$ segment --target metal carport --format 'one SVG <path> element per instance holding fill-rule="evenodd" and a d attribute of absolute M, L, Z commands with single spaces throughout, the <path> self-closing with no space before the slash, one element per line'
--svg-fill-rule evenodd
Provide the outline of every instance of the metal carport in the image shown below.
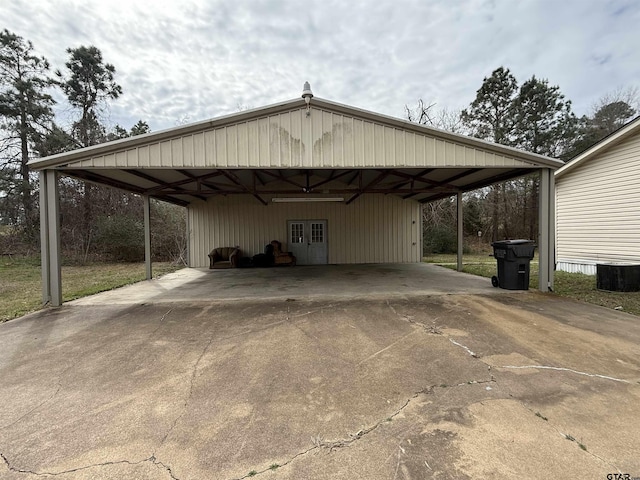
<path fill-rule="evenodd" d="M 315 199 L 339 196 L 345 208 L 371 197 L 392 195 L 408 202 L 424 203 L 454 195 L 458 198 L 458 222 L 459 264 L 462 250 L 462 193 L 536 171 L 540 172 L 539 233 L 538 243 L 540 256 L 539 287 L 545 292 L 553 287 L 554 255 L 554 194 L 553 171 L 563 165 L 558 160 L 409 122 L 313 97 L 309 103 L 298 99 L 214 119 L 98 145 L 32 161 L 29 167 L 40 172 L 40 193 L 43 287 L 43 302 L 56 306 L 61 304 L 60 247 L 57 176 L 61 174 L 141 194 L 145 200 L 145 242 L 147 277 L 151 276 L 149 221 L 149 198 L 155 198 L 192 209 L 225 197 L 244 196 L 267 208 L 273 198 L 294 196 Z"/>

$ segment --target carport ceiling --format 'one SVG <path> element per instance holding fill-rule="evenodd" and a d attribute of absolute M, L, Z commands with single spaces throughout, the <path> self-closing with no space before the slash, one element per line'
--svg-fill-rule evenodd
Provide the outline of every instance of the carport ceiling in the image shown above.
<path fill-rule="evenodd" d="M 316 98 L 308 106 L 300 99 L 158 132 L 133 137 L 32 161 L 33 170 L 53 169 L 66 175 L 127 190 L 182 205 L 219 196 L 248 194 L 265 204 L 275 195 L 340 195 L 349 204 L 365 194 L 391 194 L 421 202 L 428 202 L 516 177 L 541 169 L 556 169 L 563 164 L 557 160 Z"/>
<path fill-rule="evenodd" d="M 392 194 L 406 199 L 410 198 L 424 203 L 486 186 L 501 181 L 531 173 L 531 169 L 495 168 L 485 168 L 355 169 L 174 169 L 69 169 L 61 168 L 57 170 L 70 176 L 96 183 L 107 185 L 181 205 L 186 205 L 195 200 L 205 200 L 209 197 L 240 194 L 250 194 L 266 205 L 268 197 L 275 195 L 342 195 L 347 205 L 365 193 Z"/>

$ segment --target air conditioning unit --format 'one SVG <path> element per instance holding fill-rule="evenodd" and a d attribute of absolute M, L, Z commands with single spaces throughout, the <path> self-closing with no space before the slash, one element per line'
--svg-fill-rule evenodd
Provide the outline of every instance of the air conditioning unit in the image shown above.
<path fill-rule="evenodd" d="M 597 264 L 597 289 L 600 290 L 622 292 L 631 292 L 640 291 L 640 265 L 622 264 Z"/>

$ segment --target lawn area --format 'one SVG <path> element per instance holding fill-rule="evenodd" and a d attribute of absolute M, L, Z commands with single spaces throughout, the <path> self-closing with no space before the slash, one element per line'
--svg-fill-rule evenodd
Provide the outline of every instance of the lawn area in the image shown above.
<path fill-rule="evenodd" d="M 596 290 L 596 280 L 595 276 L 557 271 L 555 275 L 555 294 L 610 308 L 615 308 L 636 315 L 640 315 L 640 292 L 608 292 Z M 496 274 L 496 260 L 490 255 L 463 255 L 463 272 L 490 278 Z M 455 254 L 450 255 L 434 255 L 423 258 L 424 262 L 436 264 L 456 270 L 457 258 Z M 537 253 L 530 266 L 530 288 L 538 289 L 538 265 Z"/>
<path fill-rule="evenodd" d="M 16 256 L 12 258 L 6 257 L 0 259 L 0 322 L 17 317 L 41 308 L 41 273 L 39 257 L 20 257 Z M 124 264 L 102 263 L 80 266 L 62 266 L 62 277 L 63 301 L 67 301 L 140 281 L 145 278 L 145 267 L 143 263 Z M 182 268 L 169 263 L 153 262 L 153 269 L 154 277 Z"/>
<path fill-rule="evenodd" d="M 39 257 L 16 257 L 11 258 L 5 257 L 0 260 L 0 323 L 7 320 L 41 309 L 41 274 Z M 145 278 L 144 264 L 98 263 L 82 266 L 62 266 L 63 301 L 67 301 L 141 281 Z M 610 308 L 617 308 L 628 313 L 640 315 L 640 292 L 626 293 L 600 291 L 596 289 L 596 276 L 555 272 L 555 294 Z M 496 274 L 496 260 L 490 255 L 463 255 L 463 272 L 490 278 Z M 436 264 L 452 269 L 456 269 L 456 254 L 451 255 L 436 255 L 425 257 L 424 262 Z M 153 266 L 154 278 L 181 268 L 169 263 L 155 262 Z M 538 284 L 538 266 L 537 257 L 531 263 L 530 288 L 535 289 Z"/>

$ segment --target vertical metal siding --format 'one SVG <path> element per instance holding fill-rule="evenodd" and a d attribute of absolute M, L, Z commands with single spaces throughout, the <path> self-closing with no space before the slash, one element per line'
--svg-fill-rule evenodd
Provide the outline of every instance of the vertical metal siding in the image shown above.
<path fill-rule="evenodd" d="M 416 135 L 412 132 L 405 132 L 405 151 L 404 153 L 407 160 L 407 165 L 413 167 L 416 165 Z"/>
<path fill-rule="evenodd" d="M 301 220 L 322 219 L 328 221 L 328 246 L 329 264 L 379 263 L 400 263 L 419 262 L 421 258 L 420 229 L 420 203 L 388 195 L 364 195 L 352 204 L 334 203 L 292 203 L 261 205 L 253 197 L 241 195 L 220 198 L 207 202 L 194 202 L 188 209 L 190 232 L 189 241 L 191 266 L 204 267 L 208 265 L 208 254 L 214 247 L 240 245 L 244 256 L 250 256 L 263 251 L 265 245 L 274 239 L 281 240 L 285 249 L 288 243 L 287 220 Z"/>
<path fill-rule="evenodd" d="M 228 166 L 227 158 L 227 154 L 226 133 L 227 128 L 225 127 L 214 130 L 215 153 L 215 157 L 216 163 L 222 167 Z M 209 164 L 210 160 L 211 159 L 207 159 L 206 164 Z"/>
<path fill-rule="evenodd" d="M 238 125 L 236 143 L 237 163 L 239 166 L 246 167 L 248 166 L 248 151 L 249 147 L 248 130 L 249 126 L 248 123 L 243 123 Z"/>
<path fill-rule="evenodd" d="M 556 242 L 558 266 L 564 268 L 570 264 L 588 267 L 595 263 L 618 262 L 640 262 L 640 162 L 640 133 L 627 139 L 610 150 L 598 155 L 557 179 L 556 190 Z"/>
<path fill-rule="evenodd" d="M 242 159 L 242 166 L 250 166 L 251 163 L 250 158 L 258 158 L 259 146 L 258 128 L 258 124 L 256 120 L 254 120 L 247 123 L 246 138 L 246 142 L 247 146 L 244 153 L 246 157 Z"/>
<path fill-rule="evenodd" d="M 198 163 L 198 167 L 205 167 L 208 163 L 210 158 L 215 158 L 216 149 L 215 136 L 215 130 L 211 130 L 203 133 L 204 137 L 204 144 L 203 146 L 204 154 Z"/>
<path fill-rule="evenodd" d="M 193 163 L 194 167 L 199 167 L 203 165 L 206 154 L 205 153 L 205 133 L 198 133 L 193 135 L 194 139 L 193 141 L 194 145 L 194 161 Z"/>
<path fill-rule="evenodd" d="M 115 155 L 99 156 L 73 164 L 79 167 L 95 166 L 133 168 L 156 166 L 171 168 L 196 167 L 261 168 L 284 168 L 302 166 L 312 168 L 426 166 L 518 166 L 523 164 L 514 159 L 422 134 L 384 125 L 365 119 L 330 112 L 312 107 L 310 116 L 306 116 L 306 109 L 298 109 L 267 117 L 240 122 L 198 133 L 188 134 L 139 148 L 126 149 Z"/>
<path fill-rule="evenodd" d="M 115 156 L 115 163 L 117 167 L 125 167 L 127 164 L 126 150 L 122 152 L 118 152 Z"/>
<path fill-rule="evenodd" d="M 144 167 L 149 167 L 150 165 L 150 147 L 148 146 L 142 146 L 137 149 L 138 153 L 138 159 L 137 161 L 139 166 Z"/>

